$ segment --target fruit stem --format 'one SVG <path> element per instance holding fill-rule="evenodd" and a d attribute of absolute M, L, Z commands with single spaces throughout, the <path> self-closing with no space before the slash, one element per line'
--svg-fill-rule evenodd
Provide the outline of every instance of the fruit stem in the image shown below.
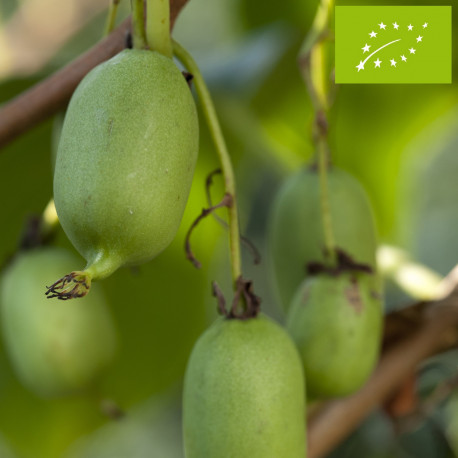
<path fill-rule="evenodd" d="M 337 260 L 330 205 L 327 175 L 329 159 L 328 134 L 327 112 L 329 108 L 329 98 L 326 74 L 326 61 L 324 41 L 328 34 L 329 24 L 335 0 L 321 0 L 311 30 L 303 42 L 298 58 L 299 67 L 307 88 L 315 110 L 315 120 L 314 141 L 317 149 L 320 193 L 320 204 L 324 236 L 326 256 L 334 266 Z"/>
<path fill-rule="evenodd" d="M 158 52 L 168 57 L 172 58 L 173 54 L 170 33 L 170 9 L 169 0 L 147 0 L 147 21 L 146 34 L 148 46 L 153 50 Z"/>
<path fill-rule="evenodd" d="M 120 0 L 111 0 L 110 3 L 106 20 L 104 35 L 104 36 L 108 36 L 113 30 L 115 26 L 116 19 L 118 7 L 120 2 Z"/>
<path fill-rule="evenodd" d="M 133 41 L 133 45 L 135 49 L 142 49 L 146 48 L 145 22 L 144 13 L 144 0 L 132 0 L 132 25 Z"/>
<path fill-rule="evenodd" d="M 326 252 L 325 254 L 333 265 L 335 264 L 336 260 L 335 240 L 333 230 L 332 218 L 330 206 L 328 182 L 327 178 L 328 160 L 327 138 L 320 134 L 317 140 L 319 177 L 320 195 L 320 204 L 324 236 L 325 248 Z"/>
<path fill-rule="evenodd" d="M 211 96 L 200 71 L 192 56 L 179 44 L 172 39 L 174 54 L 194 77 L 193 81 L 200 100 L 205 117 L 218 154 L 224 179 L 226 193 L 231 195 L 232 199 L 232 205 L 228 208 L 229 234 L 231 261 L 232 276 L 234 291 L 237 287 L 237 282 L 242 273 L 241 268 L 240 239 L 236 193 L 236 189 L 234 173 L 231 161 Z"/>
<path fill-rule="evenodd" d="M 321 0 L 317 10 L 311 30 L 307 35 L 301 47 L 298 57 L 298 64 L 303 78 L 307 86 L 315 111 L 326 111 L 329 107 L 326 83 L 327 79 L 325 75 L 325 60 L 324 51 L 322 43 L 328 34 L 328 27 L 333 9 L 334 5 L 334 0 Z"/>

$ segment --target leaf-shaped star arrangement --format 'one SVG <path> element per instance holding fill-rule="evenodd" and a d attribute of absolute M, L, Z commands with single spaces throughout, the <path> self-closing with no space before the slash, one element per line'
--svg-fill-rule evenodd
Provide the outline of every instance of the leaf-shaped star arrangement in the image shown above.
<path fill-rule="evenodd" d="M 428 22 L 424 22 L 421 26 L 416 26 L 411 24 L 404 26 L 399 25 L 395 20 L 390 27 L 382 21 L 378 25 L 378 30 L 377 32 L 373 30 L 369 33 L 369 42 L 373 41 L 375 44 L 378 34 L 380 39 L 387 36 L 386 32 L 391 30 L 390 38 L 396 38 L 396 39 L 388 41 L 382 45 L 377 47 L 373 44 L 369 44 L 366 42 L 365 46 L 361 48 L 364 54 L 369 53 L 369 55 L 356 66 L 358 72 L 365 69 L 365 65 L 369 62 L 371 58 L 385 48 L 405 39 L 417 46 L 422 42 L 424 37 L 420 34 L 415 38 L 416 45 L 412 37 L 416 36 L 414 29 L 419 29 L 421 33 L 425 32 L 429 25 Z M 389 60 L 389 67 L 397 68 L 397 63 L 406 63 L 409 55 L 415 55 L 416 50 L 412 45 L 408 50 L 398 56 L 395 56 Z M 382 62 L 377 55 L 377 59 L 373 61 L 375 68 L 382 68 Z M 407 35 L 405 38 L 402 33 L 404 31 Z M 372 53 L 370 50 L 371 48 L 376 48 Z M 410 36 L 410 32 L 412 32 L 412 36 Z M 395 37 L 400 36 L 400 38 Z"/>

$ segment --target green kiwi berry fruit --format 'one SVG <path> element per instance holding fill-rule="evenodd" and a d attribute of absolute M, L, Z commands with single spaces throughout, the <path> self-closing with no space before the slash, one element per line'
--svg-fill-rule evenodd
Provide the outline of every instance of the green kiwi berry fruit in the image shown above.
<path fill-rule="evenodd" d="M 7 352 L 14 368 L 21 382 L 35 393 L 44 397 L 52 397 L 73 394 L 89 388 L 113 359 L 116 345 L 116 335 L 113 321 L 101 290 L 95 288 L 91 295 L 77 302 L 60 302 L 47 300 L 42 290 L 47 281 L 78 262 L 77 258 L 66 250 L 54 248 L 39 248 L 20 254 L 7 269 L 2 276 L 0 286 L 0 299 L 2 332 Z"/>
<path fill-rule="evenodd" d="M 240 319 L 219 318 L 200 338 L 193 349 L 187 368 L 184 385 L 183 412 L 185 453 L 187 458 L 277 458 L 281 457 L 300 458 L 306 457 L 305 430 L 305 392 L 303 372 L 298 352 L 287 333 L 278 325 L 262 314 L 254 318 Z"/>
<path fill-rule="evenodd" d="M 280 301 L 286 310 L 294 294 L 306 275 L 306 265 L 311 262 L 325 262 L 324 241 L 324 234 L 321 214 L 319 176 L 317 169 L 309 167 L 302 169 L 287 179 L 274 201 L 269 230 L 269 252 L 276 286 Z M 367 264 L 376 270 L 376 250 L 377 244 L 374 218 L 368 197 L 359 182 L 348 173 L 331 165 L 328 169 L 328 193 L 333 232 L 336 246 L 357 262 Z"/>
<path fill-rule="evenodd" d="M 80 83 L 72 97 L 65 117 L 58 149 L 54 179 L 54 198 L 60 222 L 69 239 L 87 262 L 86 270 L 73 272 L 54 285 L 52 294 L 64 299 L 86 295 L 92 280 L 104 278 L 121 266 L 141 264 L 156 256 L 169 245 L 178 230 L 189 194 L 198 152 L 198 122 L 195 104 L 187 82 L 172 60 L 156 52 L 147 50 L 127 49 L 93 69 Z"/>
<path fill-rule="evenodd" d="M 363 272 L 344 271 L 331 273 L 323 272 L 305 279 L 298 289 L 288 311 L 286 328 L 295 342 L 303 361 L 307 382 L 307 394 L 309 399 L 324 399 L 349 395 L 361 387 L 369 377 L 378 359 L 382 328 L 382 308 L 379 294 L 374 289 L 373 274 Z"/>

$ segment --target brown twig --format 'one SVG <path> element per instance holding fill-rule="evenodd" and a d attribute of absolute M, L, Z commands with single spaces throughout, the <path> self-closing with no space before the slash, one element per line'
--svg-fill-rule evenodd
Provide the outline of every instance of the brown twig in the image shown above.
<path fill-rule="evenodd" d="M 130 28 L 130 18 L 128 18 L 107 37 L 84 54 L 73 61 L 65 67 L 23 93 L 4 105 L 0 111 L 0 148 L 4 146 L 19 136 L 53 115 L 66 106 L 73 92 L 81 80 L 92 68 L 115 55 L 125 48 L 126 36 Z M 179 13 L 188 0 L 170 0 L 170 19 L 172 28 Z"/>
<path fill-rule="evenodd" d="M 415 325 L 413 329 L 409 329 L 408 336 L 401 339 L 397 333 L 395 343 L 387 346 L 378 366 L 368 383 L 358 392 L 350 397 L 326 403 L 309 419 L 309 458 L 316 458 L 323 457 L 332 450 L 366 418 L 372 411 L 383 403 L 402 383 L 409 374 L 416 370 L 418 366 L 423 360 L 447 349 L 456 347 L 458 343 L 458 293 L 456 288 L 448 297 L 442 300 L 426 304 L 418 304 L 418 315 L 414 321 Z M 411 313 L 415 307 L 410 308 Z"/>
<path fill-rule="evenodd" d="M 426 420 L 432 417 L 433 415 L 444 402 L 451 396 L 458 386 L 458 372 L 456 374 L 441 382 L 435 387 L 431 394 L 422 401 L 417 400 L 417 404 L 413 410 L 405 415 L 394 419 L 394 424 L 397 434 L 407 433 L 417 428 Z"/>

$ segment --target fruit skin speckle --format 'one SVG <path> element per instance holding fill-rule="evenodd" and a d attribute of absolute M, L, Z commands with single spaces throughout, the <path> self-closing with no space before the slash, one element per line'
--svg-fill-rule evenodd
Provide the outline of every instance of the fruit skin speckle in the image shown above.
<path fill-rule="evenodd" d="M 257 458 L 302 458 L 306 455 L 305 432 L 305 390 L 303 373 L 298 353 L 286 331 L 263 314 L 244 320 L 220 318 L 200 337 L 193 350 L 188 365 L 185 378 L 183 404 L 183 423 L 186 458 L 218 457 Z"/>
<path fill-rule="evenodd" d="M 185 79 L 172 60 L 152 51 L 126 50 L 92 70 L 82 81 L 73 95 L 65 118 L 58 150 L 54 183 L 54 194 L 57 212 L 64 231 L 77 249 L 88 262 L 87 270 L 94 279 L 105 277 L 122 265 L 134 265 L 148 261 L 166 248 L 175 236 L 183 214 L 190 189 L 198 151 L 198 120 L 194 100 Z M 176 200 L 177 193 L 187 198 Z"/>

